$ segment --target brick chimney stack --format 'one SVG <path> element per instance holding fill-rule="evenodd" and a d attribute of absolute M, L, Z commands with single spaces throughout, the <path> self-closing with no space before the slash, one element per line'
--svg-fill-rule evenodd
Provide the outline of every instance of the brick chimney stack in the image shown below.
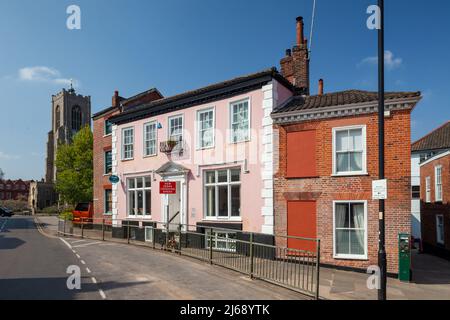
<path fill-rule="evenodd" d="M 114 93 L 114 96 L 112 98 L 112 106 L 115 107 L 119 107 L 120 105 L 120 100 L 119 91 L 116 90 Z"/>
<path fill-rule="evenodd" d="M 318 95 L 323 95 L 324 93 L 324 81 L 325 80 L 321 79 L 320 78 L 319 83 Z"/>
<path fill-rule="evenodd" d="M 304 34 L 304 22 L 302 17 L 298 17 L 296 20 L 297 42 L 296 46 L 293 47 L 291 51 L 289 48 L 286 52 L 286 56 L 280 61 L 282 75 L 288 80 L 304 94 L 309 96 L 310 88 L 309 61 L 309 53 L 306 40 Z"/>

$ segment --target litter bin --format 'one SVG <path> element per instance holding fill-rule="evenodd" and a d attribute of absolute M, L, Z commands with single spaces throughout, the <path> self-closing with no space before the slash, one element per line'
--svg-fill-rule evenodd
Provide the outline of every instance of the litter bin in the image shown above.
<path fill-rule="evenodd" d="M 410 235 L 401 233 L 398 238 L 399 244 L 399 280 L 403 282 L 411 282 L 411 248 Z"/>

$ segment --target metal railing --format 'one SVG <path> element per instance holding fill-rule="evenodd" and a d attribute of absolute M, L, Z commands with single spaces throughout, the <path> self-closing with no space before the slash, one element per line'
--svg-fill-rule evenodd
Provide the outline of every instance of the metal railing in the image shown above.
<path fill-rule="evenodd" d="M 95 240 L 110 241 L 144 246 L 194 258 L 215 265 L 221 266 L 247 275 L 253 279 L 259 279 L 299 292 L 319 300 L 320 255 L 320 240 L 297 237 L 275 235 L 275 245 L 260 242 L 261 234 L 245 232 L 231 229 L 179 224 L 169 224 L 153 221 L 142 221 L 103 219 L 83 219 L 77 223 L 67 220 L 59 219 L 58 234 L 66 236 L 71 236 Z"/>

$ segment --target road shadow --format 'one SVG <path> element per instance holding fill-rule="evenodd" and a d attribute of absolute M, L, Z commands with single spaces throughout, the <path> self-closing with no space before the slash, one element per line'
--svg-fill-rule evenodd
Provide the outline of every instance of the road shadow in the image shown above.
<path fill-rule="evenodd" d="M 108 297 L 108 290 L 122 288 L 130 287 L 147 284 L 147 281 L 141 282 L 120 282 L 110 281 L 97 284 L 92 283 L 89 277 L 82 277 L 82 281 L 81 290 L 69 290 L 67 287 L 67 278 L 63 277 L 57 278 L 34 278 L 12 279 L 0 279 L 0 300 L 90 300 L 101 299 L 99 292 L 98 294 L 99 285 Z"/>
<path fill-rule="evenodd" d="M 24 244 L 25 244 L 25 241 L 22 240 L 17 238 L 6 237 L 2 235 L 0 235 L 0 250 L 13 250 L 19 247 Z"/>
<path fill-rule="evenodd" d="M 413 251 L 412 256 L 412 275 L 413 279 L 412 283 L 418 284 L 433 285 L 437 285 L 441 284 L 443 285 L 450 284 L 450 261 L 428 254 L 420 254 L 416 252 L 418 251 Z"/>

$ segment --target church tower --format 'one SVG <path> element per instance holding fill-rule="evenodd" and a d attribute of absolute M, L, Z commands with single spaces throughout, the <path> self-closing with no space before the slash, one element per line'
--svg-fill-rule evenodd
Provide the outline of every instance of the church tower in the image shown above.
<path fill-rule="evenodd" d="M 86 125 L 90 127 L 91 113 L 91 97 L 77 94 L 72 86 L 69 90 L 64 89 L 59 93 L 52 96 L 52 129 L 48 134 L 46 168 L 46 182 L 52 183 L 55 182 L 56 176 L 56 170 L 55 166 L 57 150 L 60 144 L 66 144 L 71 142 L 73 136 L 82 128 Z"/>

